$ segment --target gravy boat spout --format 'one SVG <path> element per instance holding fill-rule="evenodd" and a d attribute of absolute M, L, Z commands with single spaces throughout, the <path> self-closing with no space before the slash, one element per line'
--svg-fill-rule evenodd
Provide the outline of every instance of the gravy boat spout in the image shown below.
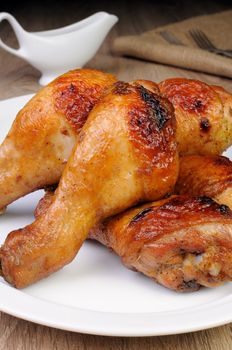
<path fill-rule="evenodd" d="M 0 21 L 7 20 L 11 24 L 19 43 L 19 49 L 14 49 L 6 45 L 0 38 L 0 47 L 11 53 L 24 59 L 40 71 L 42 75 L 39 81 L 40 85 L 45 85 L 56 77 L 71 69 L 83 67 L 96 53 L 108 33 L 114 24 L 118 21 L 118 17 L 104 12 L 99 12 L 85 19 L 65 27 L 48 31 L 36 32 L 26 32 L 11 14 L 3 12 L 0 15 Z"/>

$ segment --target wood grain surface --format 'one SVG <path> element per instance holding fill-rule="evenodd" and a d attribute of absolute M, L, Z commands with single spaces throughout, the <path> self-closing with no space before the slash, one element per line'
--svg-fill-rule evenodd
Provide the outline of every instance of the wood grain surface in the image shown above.
<path fill-rule="evenodd" d="M 149 63 L 133 59 L 112 56 L 110 49 L 112 41 L 118 35 L 136 34 L 162 25 L 193 16 L 225 10 L 231 8 L 230 1 L 204 1 L 200 2 L 194 1 L 150 1 L 146 0 L 122 1 L 72 1 L 48 0 L 44 5 L 42 1 L 24 1 L 0 3 L 0 11 L 7 11 L 15 15 L 24 27 L 29 31 L 45 30 L 69 24 L 100 10 L 108 11 L 119 16 L 120 21 L 107 38 L 98 53 L 88 66 L 115 73 L 120 79 L 129 80 L 139 78 L 150 79 L 156 81 L 160 81 L 169 77 L 178 76 L 199 79 L 212 84 L 222 85 L 232 92 L 232 80 L 158 64 Z M 135 349 L 149 350 L 154 349 L 160 350 L 164 349 L 171 350 L 232 350 L 232 325 L 228 325 L 203 331 L 179 335 L 156 337 L 133 338 L 107 337 L 78 334 L 37 325 L 0 312 L 0 350 L 59 349 L 81 350 L 92 349 L 122 350 Z M 0 99 L 36 92 L 40 88 L 38 82 L 39 72 L 22 60 L 0 49 Z M 8 43 L 17 47 L 15 38 L 10 28 L 5 22 L 0 25 L 1 37 Z"/>

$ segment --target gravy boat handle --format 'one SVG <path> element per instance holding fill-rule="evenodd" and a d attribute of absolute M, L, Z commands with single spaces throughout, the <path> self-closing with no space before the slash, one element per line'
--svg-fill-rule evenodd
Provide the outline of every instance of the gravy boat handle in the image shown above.
<path fill-rule="evenodd" d="M 0 47 L 13 54 L 20 57 L 23 57 L 22 51 L 23 37 L 25 35 L 25 31 L 24 30 L 14 17 L 8 13 L 4 12 L 1 12 L 0 15 L 0 24 L 3 20 L 7 20 L 10 24 L 18 40 L 20 46 L 19 49 L 15 49 L 9 46 L 2 41 L 0 37 Z"/>

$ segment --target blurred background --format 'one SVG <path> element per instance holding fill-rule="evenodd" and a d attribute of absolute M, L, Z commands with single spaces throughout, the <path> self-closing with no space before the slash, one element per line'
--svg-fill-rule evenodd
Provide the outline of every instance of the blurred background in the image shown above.
<path fill-rule="evenodd" d="M 232 2 L 223 0 L 217 1 L 213 0 L 197 1 L 193 0 L 187 1 L 179 0 L 175 1 L 135 0 L 125 0 L 109 1 L 105 0 L 95 1 L 88 0 L 82 1 L 58 0 L 36 1 L 22 0 L 17 2 L 9 0 L 0 3 L 0 11 L 7 11 L 14 15 L 24 28 L 29 31 L 36 31 L 52 29 L 64 26 L 80 20 L 98 11 L 105 11 L 115 14 L 119 17 L 119 21 L 110 32 L 97 54 L 87 65 L 87 66 L 112 72 L 116 74 L 122 79 L 129 80 L 140 76 L 142 71 L 143 78 L 149 78 L 158 81 L 165 79 L 172 76 L 187 76 L 191 78 L 200 78 L 194 71 L 186 71 L 175 68 L 136 59 L 121 57 L 113 55 L 111 51 L 112 43 L 116 37 L 126 35 L 135 35 L 164 25 L 196 16 L 214 13 L 227 10 L 232 9 Z M 38 82 L 39 72 L 24 61 L 0 49 L 0 65 L 5 68 L 0 70 L 0 99 L 31 92 L 38 90 Z M 1 37 L 4 41 L 14 47 L 17 47 L 17 41 L 8 23 L 5 21 L 0 24 Z M 217 83 L 217 79 L 213 76 L 202 74 L 201 79 L 210 83 Z M 224 78 L 224 86 L 228 88 L 231 86 L 231 82 Z M 6 88 L 11 84 L 10 91 Z"/>
<path fill-rule="evenodd" d="M 120 35 L 133 34 L 135 29 L 139 33 L 168 23 L 178 21 L 190 17 L 222 11 L 232 8 L 232 2 L 228 0 L 211 0 L 197 1 L 191 0 L 187 1 L 181 0 L 172 1 L 162 0 L 104 0 L 86 0 L 82 1 L 78 0 L 50 0 L 44 1 L 32 0 L 11 1 L 13 0 L 4 1 L 2 0 L 0 4 L 0 10 L 10 12 L 20 20 L 27 30 L 40 30 L 44 29 L 44 24 L 49 29 L 61 24 L 65 25 L 83 18 L 90 15 L 95 12 L 100 11 L 105 11 L 114 13 L 121 19 L 117 26 L 117 30 Z"/>

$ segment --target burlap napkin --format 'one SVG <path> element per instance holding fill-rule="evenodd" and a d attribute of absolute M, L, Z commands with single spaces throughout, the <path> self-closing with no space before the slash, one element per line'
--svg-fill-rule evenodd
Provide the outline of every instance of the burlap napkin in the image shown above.
<path fill-rule="evenodd" d="M 198 48 L 191 37 L 188 32 L 191 29 L 200 29 L 205 32 L 216 46 L 223 49 L 232 49 L 232 10 L 210 15 L 196 17 L 155 29 L 138 36 L 125 36 L 117 38 L 113 44 L 113 52 L 117 54 L 130 56 L 174 66 L 180 67 L 232 78 L 232 59 L 220 56 Z M 175 45 L 167 43 L 161 36 L 159 32 L 164 30 L 170 32 L 176 36 L 185 46 Z"/>

